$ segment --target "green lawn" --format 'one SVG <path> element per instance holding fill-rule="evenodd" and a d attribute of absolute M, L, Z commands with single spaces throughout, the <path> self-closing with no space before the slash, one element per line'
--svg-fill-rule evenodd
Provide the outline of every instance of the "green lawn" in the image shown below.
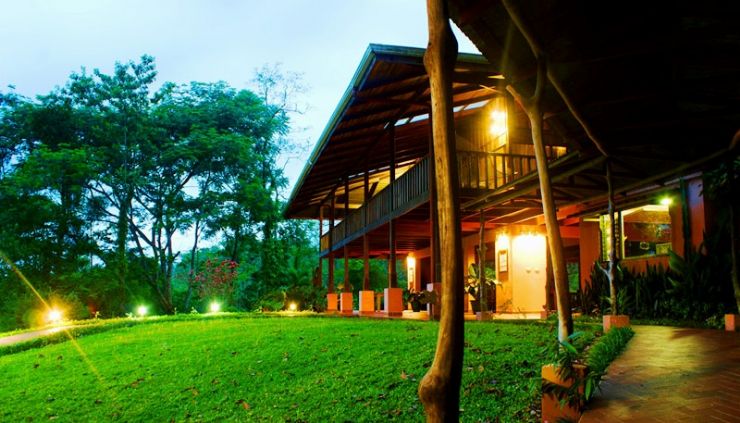
<path fill-rule="evenodd" d="M 48 420 L 73 421 L 268 421 L 383 421 L 388 419 L 423 421 L 423 411 L 416 395 L 417 383 L 432 361 L 438 327 L 437 323 L 333 318 L 273 318 L 210 319 L 167 322 L 121 328 L 80 338 L 78 344 L 95 370 L 90 367 L 70 341 L 0 357 L 0 367 L 4 380 L 0 387 L 0 421 Z M 489 323 L 467 322 L 462 402 L 462 421 L 491 420 L 498 416 L 503 421 L 538 421 L 535 411 L 540 401 L 539 367 L 553 358 L 542 348 L 555 342 L 551 324 L 533 323 Z"/>

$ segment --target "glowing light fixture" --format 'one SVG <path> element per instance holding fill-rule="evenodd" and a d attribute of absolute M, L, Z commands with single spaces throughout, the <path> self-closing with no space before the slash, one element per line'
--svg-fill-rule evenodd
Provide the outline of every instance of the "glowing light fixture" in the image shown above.
<path fill-rule="evenodd" d="M 496 248 L 501 250 L 502 249 L 508 249 L 509 247 L 509 239 L 508 235 L 504 234 L 500 235 L 496 238 Z"/>
<path fill-rule="evenodd" d="M 211 302 L 209 306 L 209 309 L 211 313 L 217 313 L 221 311 L 221 304 L 217 302 Z"/>
<path fill-rule="evenodd" d="M 413 268 L 415 267 L 416 261 L 415 257 L 411 255 L 408 255 L 406 259 L 407 267 L 409 268 Z"/>
<path fill-rule="evenodd" d="M 671 197 L 670 197 L 667 196 L 660 199 L 660 204 L 664 206 L 669 206 L 671 205 L 673 201 Z"/>
<path fill-rule="evenodd" d="M 137 315 L 141 317 L 145 316 L 148 312 L 148 308 L 146 307 L 147 306 L 141 305 L 137 307 L 136 311 Z"/>
<path fill-rule="evenodd" d="M 497 110 L 493 110 L 490 114 L 490 119 L 489 130 L 490 134 L 496 137 L 503 135 L 507 132 L 507 115 L 505 111 Z"/>
<path fill-rule="evenodd" d="M 61 311 L 57 309 L 50 309 L 47 315 L 47 321 L 50 323 L 57 323 L 61 322 L 63 316 Z"/>
<path fill-rule="evenodd" d="M 289 309 L 292 313 L 293 312 L 297 310 L 297 304 L 293 302 L 292 301 L 289 305 Z"/>

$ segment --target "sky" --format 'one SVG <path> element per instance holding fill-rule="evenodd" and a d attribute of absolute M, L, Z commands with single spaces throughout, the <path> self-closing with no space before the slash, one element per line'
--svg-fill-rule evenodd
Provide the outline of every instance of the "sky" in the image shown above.
<path fill-rule="evenodd" d="M 295 101 L 303 106 L 304 113 L 293 116 L 293 140 L 310 151 L 319 137 L 346 88 L 368 45 L 374 43 L 419 47 L 426 47 L 428 33 L 424 0 L 148 0 L 0 0 L 0 91 L 8 91 L 7 85 L 13 85 L 17 93 L 31 97 L 46 93 L 67 81 L 69 75 L 83 67 L 110 73 L 115 62 L 137 61 L 144 54 L 155 56 L 158 73 L 158 84 L 168 81 L 177 83 L 225 81 L 235 88 L 249 88 L 256 70 L 266 65 L 280 64 L 282 71 L 300 73 L 307 91 Z M 305 163 L 300 159 L 292 159 L 285 167 L 292 188 Z M 455 27 L 460 52 L 477 52 L 475 46 Z"/>

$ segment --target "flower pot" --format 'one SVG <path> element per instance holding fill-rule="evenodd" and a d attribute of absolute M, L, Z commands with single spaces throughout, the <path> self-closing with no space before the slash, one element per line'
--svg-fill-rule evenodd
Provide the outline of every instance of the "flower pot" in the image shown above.
<path fill-rule="evenodd" d="M 411 303 L 410 301 L 411 307 L 413 312 L 420 312 L 421 310 L 422 305 L 421 302 L 417 301 L 412 301 Z"/>
<path fill-rule="evenodd" d="M 553 393 L 547 393 L 543 392 L 541 405 L 542 413 L 542 423 L 548 422 L 553 423 L 565 420 L 568 421 L 579 421 L 583 410 L 584 404 L 580 402 L 574 403 L 569 403 L 566 399 L 561 405 L 561 398 L 559 398 Z M 564 388 L 568 388 L 572 386 L 575 381 L 571 378 L 563 380 L 558 374 L 559 367 L 555 365 L 544 365 L 541 372 L 543 383 L 549 383 L 557 385 Z M 575 364 L 573 366 L 577 373 L 579 378 L 584 378 L 589 369 L 585 365 Z M 577 390 L 582 396 L 583 392 L 583 385 Z"/>
<path fill-rule="evenodd" d="M 470 302 L 473 313 L 476 313 L 481 311 L 481 305 L 479 300 L 471 300 Z"/>
<path fill-rule="evenodd" d="M 726 314 L 725 317 L 725 330 L 728 331 L 735 332 L 733 331 L 738 331 L 740 326 L 740 314 Z"/>
<path fill-rule="evenodd" d="M 612 327 L 630 327 L 630 320 L 628 315 L 603 315 L 603 329 L 605 334 Z"/>

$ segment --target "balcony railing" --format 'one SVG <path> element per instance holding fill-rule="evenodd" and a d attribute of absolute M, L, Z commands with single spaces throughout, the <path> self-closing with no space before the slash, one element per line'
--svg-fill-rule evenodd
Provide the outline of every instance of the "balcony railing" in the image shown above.
<path fill-rule="evenodd" d="M 429 175 L 429 158 L 425 157 L 394 181 L 393 189 L 389 186 L 381 191 L 369 201 L 367 205 L 350 212 L 346 218 L 332 228 L 332 235 L 334 246 L 355 238 L 416 207 L 428 199 Z M 328 233 L 321 237 L 321 247 L 322 251 L 329 249 L 329 237 Z"/>
<path fill-rule="evenodd" d="M 338 248 L 362 235 L 424 203 L 429 197 L 429 156 L 424 158 L 393 182 L 393 189 L 389 186 L 382 190 L 369 201 L 367 205 L 351 211 L 346 217 L 332 228 L 333 248 Z M 495 190 L 527 174 L 536 171 L 536 160 L 534 156 L 520 154 L 490 153 L 467 151 L 457 151 L 460 189 Z M 329 248 L 329 236 L 328 232 L 321 237 L 321 250 L 325 253 Z M 548 149 L 548 160 L 554 159 L 555 155 Z"/>

